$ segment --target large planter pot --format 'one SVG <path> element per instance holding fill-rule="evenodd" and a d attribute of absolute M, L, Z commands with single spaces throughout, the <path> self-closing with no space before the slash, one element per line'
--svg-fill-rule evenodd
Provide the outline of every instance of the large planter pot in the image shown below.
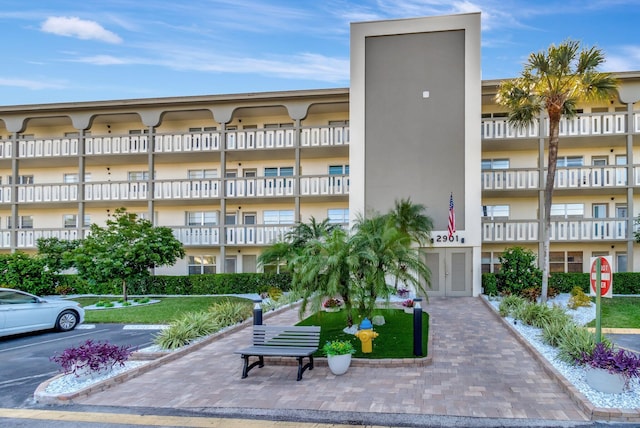
<path fill-rule="evenodd" d="M 586 372 L 586 380 L 588 385 L 595 390 L 606 393 L 622 393 L 625 385 L 625 379 L 622 375 L 615 373 L 609 373 L 606 369 L 594 368 L 589 368 Z"/>
<path fill-rule="evenodd" d="M 404 312 L 408 314 L 413 314 L 414 312 L 414 308 L 412 307 L 404 307 Z"/>
<path fill-rule="evenodd" d="M 341 309 L 341 307 L 326 307 L 322 309 L 326 312 L 339 312 Z"/>
<path fill-rule="evenodd" d="M 346 354 L 344 355 L 331 355 L 327 356 L 328 364 L 331 371 L 334 375 L 341 375 L 345 373 L 348 369 L 350 365 L 352 354 Z"/>

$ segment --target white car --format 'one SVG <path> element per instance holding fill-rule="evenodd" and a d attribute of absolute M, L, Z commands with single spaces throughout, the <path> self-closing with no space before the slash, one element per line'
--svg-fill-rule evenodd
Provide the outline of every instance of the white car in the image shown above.
<path fill-rule="evenodd" d="M 0 337 L 5 336 L 41 330 L 54 329 L 61 331 L 68 331 L 73 329 L 84 321 L 85 310 L 76 302 L 63 299 L 50 299 L 46 300 L 22 291 L 0 287 Z"/>

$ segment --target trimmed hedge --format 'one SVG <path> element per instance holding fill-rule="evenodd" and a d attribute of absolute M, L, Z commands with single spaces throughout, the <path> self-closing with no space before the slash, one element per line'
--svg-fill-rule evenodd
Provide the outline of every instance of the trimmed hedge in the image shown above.
<path fill-rule="evenodd" d="M 182 276 L 152 276 L 127 284 L 128 295 L 191 295 L 214 294 L 243 294 L 267 292 L 271 287 L 276 287 L 284 291 L 289 291 L 291 287 L 291 276 L 287 273 L 274 274 L 270 273 L 243 273 L 239 274 L 217 274 Z M 122 294 L 122 284 L 118 279 L 106 284 L 93 284 L 75 275 L 58 275 L 53 288 L 43 293 L 33 292 L 38 290 L 31 290 L 26 287 L 20 287 L 24 291 L 36 294 Z"/>
<path fill-rule="evenodd" d="M 549 279 L 549 287 L 553 287 L 563 293 L 570 293 L 573 287 L 579 287 L 587 294 L 589 294 L 590 284 L 590 273 L 552 273 Z M 640 294 L 640 273 L 632 272 L 613 273 L 613 290 L 614 294 Z M 496 275 L 491 273 L 484 273 L 482 276 L 482 283 L 485 295 L 489 293 L 496 282 Z"/>

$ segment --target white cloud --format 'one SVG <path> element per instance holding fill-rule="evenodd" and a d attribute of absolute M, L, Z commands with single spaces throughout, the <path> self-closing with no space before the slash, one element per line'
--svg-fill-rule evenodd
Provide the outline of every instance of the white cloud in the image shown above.
<path fill-rule="evenodd" d="M 116 34 L 104 28 L 95 21 L 83 20 L 77 17 L 48 17 L 41 27 L 42 32 L 50 33 L 63 36 L 74 37 L 85 40 L 98 40 L 108 43 L 117 44 L 122 42 L 122 39 Z"/>
<path fill-rule="evenodd" d="M 640 46 L 623 46 L 615 53 L 605 53 L 606 61 L 601 68 L 605 71 L 615 72 L 626 71 L 634 71 L 640 69 Z"/>
<path fill-rule="evenodd" d="M 48 79 L 40 80 L 34 80 L 11 78 L 6 78 L 0 77 L 0 86 L 11 87 L 23 88 L 31 90 L 54 89 L 60 89 L 66 87 L 63 84 L 54 82 Z"/>

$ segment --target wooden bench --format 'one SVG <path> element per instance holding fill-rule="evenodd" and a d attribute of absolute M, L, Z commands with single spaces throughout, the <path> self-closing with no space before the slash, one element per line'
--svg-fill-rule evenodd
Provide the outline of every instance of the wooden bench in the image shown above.
<path fill-rule="evenodd" d="M 300 381 L 305 370 L 314 368 L 313 353 L 318 350 L 320 335 L 320 326 L 277 326 L 253 325 L 253 342 L 252 346 L 233 352 L 240 355 L 244 360 L 242 375 L 243 379 L 247 377 L 250 370 L 255 366 L 264 367 L 264 356 L 295 357 L 298 362 L 298 368 L 297 381 Z M 249 359 L 252 355 L 258 357 L 258 361 L 249 364 Z M 310 361 L 306 364 L 302 364 L 305 357 Z"/>

